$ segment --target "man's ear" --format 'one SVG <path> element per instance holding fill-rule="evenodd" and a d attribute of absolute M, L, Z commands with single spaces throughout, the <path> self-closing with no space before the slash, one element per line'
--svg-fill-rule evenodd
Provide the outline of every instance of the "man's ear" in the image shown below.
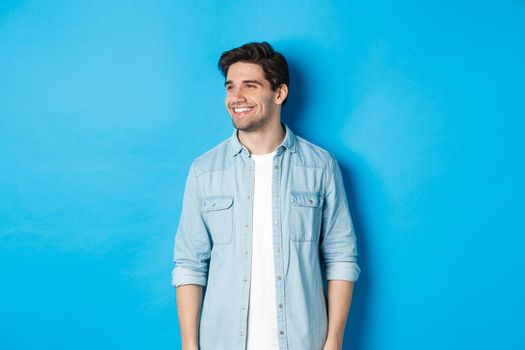
<path fill-rule="evenodd" d="M 277 89 L 277 93 L 275 97 L 274 102 L 279 105 L 282 105 L 286 98 L 288 94 L 288 86 L 285 84 L 281 84 Z"/>

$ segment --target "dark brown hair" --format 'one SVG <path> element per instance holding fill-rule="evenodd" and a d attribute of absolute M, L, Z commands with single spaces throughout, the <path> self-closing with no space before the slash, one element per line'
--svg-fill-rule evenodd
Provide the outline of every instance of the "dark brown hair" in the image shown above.
<path fill-rule="evenodd" d="M 281 53 L 275 51 L 269 43 L 265 42 L 252 42 L 225 52 L 221 56 L 218 63 L 218 66 L 225 78 L 229 68 L 232 64 L 239 62 L 245 62 L 257 64 L 262 68 L 266 79 L 270 82 L 271 89 L 274 91 L 282 84 L 286 84 L 289 88 L 289 73 L 287 61 Z"/>

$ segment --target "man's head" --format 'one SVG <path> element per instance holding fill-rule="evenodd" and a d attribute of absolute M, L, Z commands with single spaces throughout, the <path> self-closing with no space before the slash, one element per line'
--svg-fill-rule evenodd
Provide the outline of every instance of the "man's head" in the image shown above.
<path fill-rule="evenodd" d="M 265 42 L 258 43 L 256 42 L 252 42 L 225 52 L 221 56 L 219 60 L 218 66 L 225 78 L 231 65 L 237 62 L 245 62 L 257 64 L 263 69 L 265 78 L 269 81 L 271 87 L 274 91 L 282 84 L 286 84 L 289 88 L 289 74 L 287 61 L 281 53 L 275 51 L 269 43 Z"/>
<path fill-rule="evenodd" d="M 285 102 L 287 97 L 289 81 L 288 65 L 283 55 L 277 52 L 266 42 L 260 43 L 250 43 L 223 53 L 219 61 L 219 67 L 225 78 L 226 95 L 225 103 L 236 129 L 247 131 L 256 131 L 271 121 L 280 118 L 280 108 Z"/>

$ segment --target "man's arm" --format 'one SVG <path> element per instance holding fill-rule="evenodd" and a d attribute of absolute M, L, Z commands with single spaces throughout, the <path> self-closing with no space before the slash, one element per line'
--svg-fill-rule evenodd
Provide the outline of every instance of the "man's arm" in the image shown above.
<path fill-rule="evenodd" d="M 345 326 L 351 302 L 354 282 L 358 279 L 360 271 L 357 261 L 357 254 L 356 239 L 346 197 L 345 191 L 339 166 L 333 157 L 330 169 L 327 171 L 323 212 L 320 251 L 325 270 L 325 276 L 328 283 L 328 332 L 324 350 L 341 350 Z"/>
<path fill-rule="evenodd" d="M 203 288 L 207 283 L 208 269 L 211 250 L 211 243 L 201 211 L 202 195 L 199 189 L 195 172 L 194 164 L 192 164 L 186 182 L 183 205 L 175 240 L 174 258 L 175 266 L 172 272 L 172 283 L 176 288 L 176 298 L 183 350 L 198 350 L 200 314 L 202 304 Z"/>
<path fill-rule="evenodd" d="M 177 308 L 180 328 L 180 332 L 182 340 L 182 350 L 198 350 L 198 337 L 200 316 L 200 312 L 202 301 L 202 291 L 203 287 L 199 285 L 181 285 L 176 288 L 176 292 Z"/>
<path fill-rule="evenodd" d="M 328 303 L 328 331 L 327 338 L 325 343 L 324 350 L 339 350 L 342 348 L 345 326 L 352 299 L 353 287 L 353 282 L 338 280 L 330 280 L 328 283 L 328 291 L 327 295 Z"/>

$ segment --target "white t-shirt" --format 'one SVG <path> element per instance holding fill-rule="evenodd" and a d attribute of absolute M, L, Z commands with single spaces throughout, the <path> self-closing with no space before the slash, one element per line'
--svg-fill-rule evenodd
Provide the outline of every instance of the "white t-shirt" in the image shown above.
<path fill-rule="evenodd" d="M 252 261 L 251 268 L 251 282 L 248 317 L 247 350 L 267 350 L 278 349 L 277 311 L 276 304 L 275 278 L 273 244 L 272 211 L 272 169 L 274 152 L 268 154 L 251 156 L 255 164 L 255 175 L 253 201 Z"/>

